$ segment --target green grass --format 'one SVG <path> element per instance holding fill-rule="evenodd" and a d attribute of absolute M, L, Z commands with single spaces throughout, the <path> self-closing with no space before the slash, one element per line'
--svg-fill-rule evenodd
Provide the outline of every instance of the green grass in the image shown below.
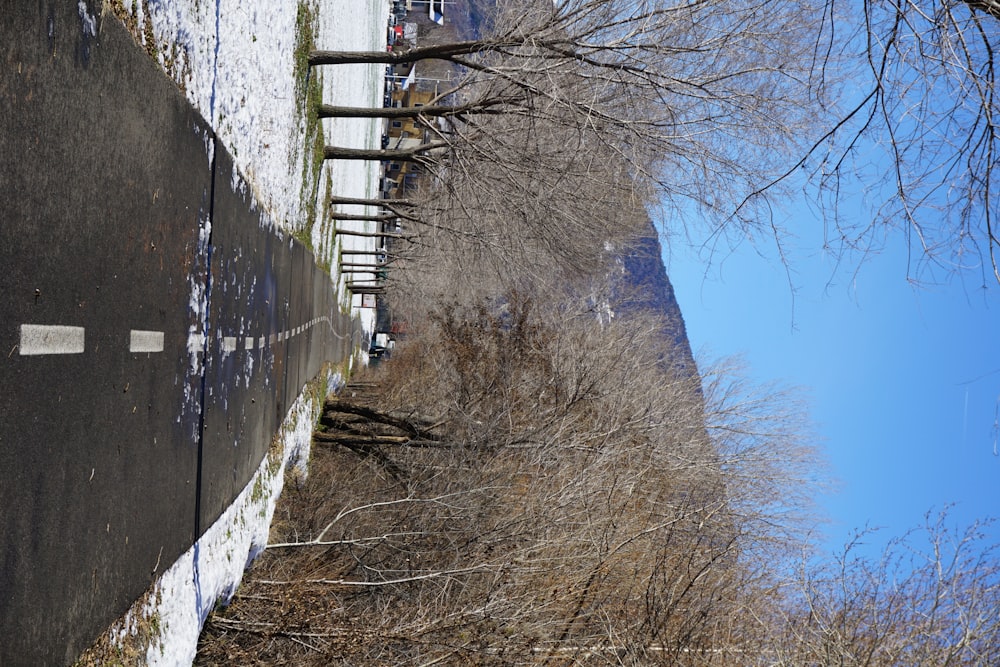
<path fill-rule="evenodd" d="M 293 235 L 315 254 L 317 249 L 312 246 L 312 229 L 320 202 L 319 195 L 320 179 L 323 163 L 323 150 L 325 143 L 322 125 L 315 111 L 321 102 L 321 88 L 318 71 L 309 71 L 308 55 L 315 47 L 316 25 L 316 8 L 306 0 L 301 0 L 298 5 L 296 28 L 295 63 L 296 113 L 305 120 L 305 131 L 303 139 L 303 146 L 306 156 L 303 162 L 301 196 L 304 219 Z M 326 213 L 326 206 L 324 202 L 322 212 Z M 317 261 L 322 262 L 321 258 L 317 256 Z"/>

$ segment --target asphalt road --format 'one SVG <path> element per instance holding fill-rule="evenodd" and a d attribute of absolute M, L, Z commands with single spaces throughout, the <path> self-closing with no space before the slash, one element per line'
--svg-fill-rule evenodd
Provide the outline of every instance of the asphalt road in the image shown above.
<path fill-rule="evenodd" d="M 292 401 L 325 360 L 338 361 L 350 352 L 354 324 L 337 310 L 330 283 L 302 245 L 271 230 L 244 188 L 233 188 L 232 161 L 203 120 L 116 21 L 86 14 L 76 2 L 23 2 L 5 8 L 0 31 L 0 369 L 0 665 L 68 664 L 210 525 L 249 480 Z"/>

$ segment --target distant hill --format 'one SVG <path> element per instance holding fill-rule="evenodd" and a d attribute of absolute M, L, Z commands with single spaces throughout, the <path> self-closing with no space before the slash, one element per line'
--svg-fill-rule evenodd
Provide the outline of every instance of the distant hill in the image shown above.
<path fill-rule="evenodd" d="M 671 361 L 679 371 L 685 374 L 698 372 L 687 335 L 683 316 L 663 262 L 661 245 L 654 225 L 650 220 L 647 232 L 638 238 L 633 245 L 621 258 L 624 274 L 623 302 L 617 309 L 644 309 L 663 314 L 666 318 L 668 331 L 674 344 L 675 356 Z"/>

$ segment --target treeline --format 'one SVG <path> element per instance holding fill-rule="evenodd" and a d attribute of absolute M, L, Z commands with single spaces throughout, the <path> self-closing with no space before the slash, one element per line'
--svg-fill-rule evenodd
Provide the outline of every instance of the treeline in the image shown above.
<path fill-rule="evenodd" d="M 198 659 L 204 664 L 509 665 L 751 665 L 999 664 L 1000 590 L 997 554 L 975 529 L 956 531 L 934 516 L 920 532 L 892 544 L 882 559 L 864 559 L 850 546 L 836 562 L 817 559 L 809 540 L 816 523 L 811 500 L 823 480 L 822 466 L 795 393 L 751 385 L 733 363 L 678 364 L 673 330 L 662 314 L 635 310 L 620 260 L 662 204 L 687 197 L 718 213 L 727 201 L 744 202 L 730 220 L 760 229 L 753 204 L 766 205 L 765 190 L 814 126 L 812 79 L 826 14 L 810 2 L 643 4 L 593 0 L 567 3 L 501 2 L 482 38 L 385 54 L 316 53 L 313 64 L 441 58 L 464 68 L 465 77 L 416 115 L 428 132 L 428 143 L 391 156 L 420 164 L 421 186 L 379 212 L 397 221 L 385 298 L 408 329 L 389 362 L 357 378 L 328 403 L 315 436 L 309 478 L 289 480 L 266 551 L 252 567 L 232 604 L 209 618 Z"/>
<path fill-rule="evenodd" d="M 890 545 L 883 557 L 864 558 L 853 544 L 838 560 L 819 560 L 809 541 L 809 500 L 817 464 L 791 395 L 746 385 L 734 368 L 703 369 L 703 377 L 679 376 L 663 363 L 665 338 L 655 315 L 605 316 L 571 293 L 539 301 L 515 292 L 495 303 L 440 303 L 387 364 L 356 379 L 327 403 L 313 443 L 309 478 L 288 480 L 266 551 L 251 568 L 232 605 L 208 619 L 199 659 L 202 664 L 422 664 L 806 665 L 991 664 L 998 656 L 998 554 L 976 529 L 949 529 L 946 517 L 930 517 L 924 529 Z"/>

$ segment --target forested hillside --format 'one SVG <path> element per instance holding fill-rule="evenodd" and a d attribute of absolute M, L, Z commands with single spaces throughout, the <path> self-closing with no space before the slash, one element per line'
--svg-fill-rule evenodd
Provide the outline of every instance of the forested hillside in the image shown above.
<path fill-rule="evenodd" d="M 622 259 L 624 269 L 625 301 L 622 308 L 627 312 L 634 310 L 660 313 L 665 320 L 664 333 L 671 342 L 671 362 L 678 368 L 694 374 L 698 372 L 687 335 L 684 319 L 663 261 L 662 248 L 654 225 L 650 223 L 645 233 L 639 232 Z"/>

